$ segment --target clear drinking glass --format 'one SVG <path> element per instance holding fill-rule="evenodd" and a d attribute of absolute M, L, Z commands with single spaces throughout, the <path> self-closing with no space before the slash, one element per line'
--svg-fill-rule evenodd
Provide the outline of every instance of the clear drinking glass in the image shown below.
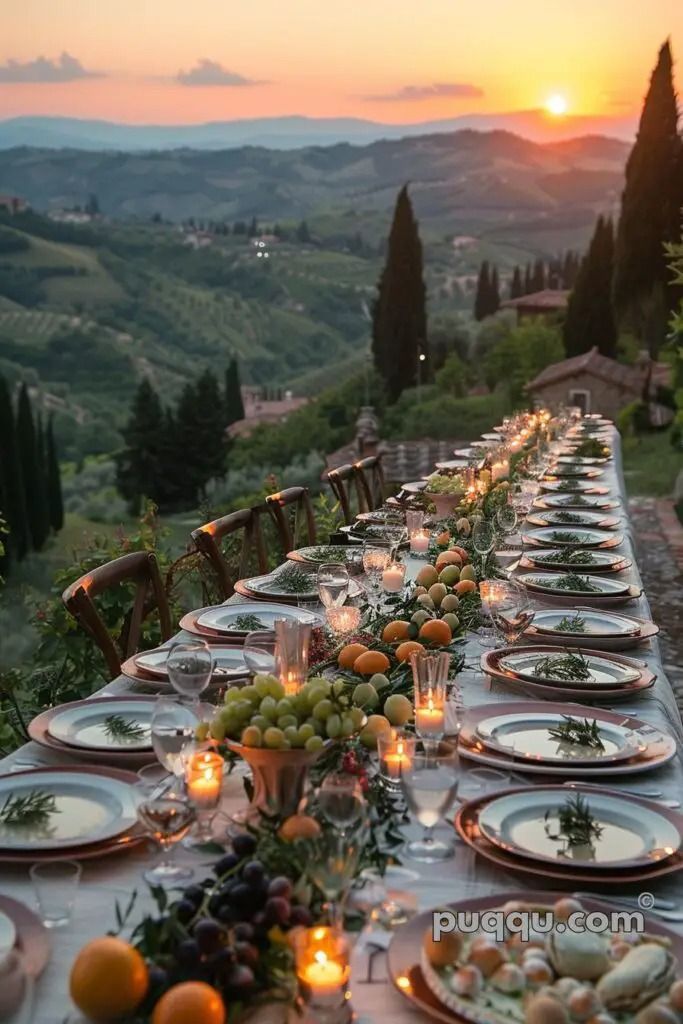
<path fill-rule="evenodd" d="M 321 835 L 307 844 L 306 870 L 311 880 L 325 897 L 325 903 L 323 909 L 326 920 L 333 926 L 341 926 L 343 919 L 342 907 L 351 884 L 356 874 L 361 855 L 365 842 L 365 831 L 359 828 L 350 834 L 342 834 L 336 829 L 327 827 L 322 831 Z"/>
<path fill-rule="evenodd" d="M 424 525 L 425 513 L 422 509 L 410 509 L 405 512 L 406 529 L 409 536 L 413 533 L 422 529 Z"/>
<path fill-rule="evenodd" d="M 185 797 L 179 782 L 170 788 L 164 788 L 152 772 L 142 769 L 138 772 L 138 782 L 135 795 L 138 819 L 150 836 L 156 840 L 162 850 L 159 864 L 143 873 L 145 880 L 152 885 L 175 885 L 192 877 L 194 873 L 190 867 L 177 865 L 173 861 L 173 846 L 185 836 L 194 819 L 194 811 Z"/>
<path fill-rule="evenodd" d="M 158 760 L 169 773 L 179 776 L 184 774 L 184 757 L 196 747 L 196 729 L 202 715 L 197 713 L 201 707 L 198 702 L 197 709 L 183 703 L 178 699 L 162 697 L 157 699 L 151 721 L 151 731 L 152 745 Z"/>
<path fill-rule="evenodd" d="M 389 546 L 374 540 L 363 543 L 363 567 L 370 585 L 371 604 L 376 604 L 383 572 L 391 560 L 391 552 Z"/>
<path fill-rule="evenodd" d="M 390 546 L 391 561 L 396 559 L 398 550 L 401 544 L 406 539 L 406 528 L 402 521 L 398 521 L 389 520 L 384 524 L 383 533 Z"/>
<path fill-rule="evenodd" d="M 345 772 L 331 772 L 324 779 L 316 797 L 321 812 L 328 822 L 338 829 L 341 835 L 345 835 L 349 829 L 359 824 L 365 812 L 365 801 L 360 783 L 357 777 Z"/>
<path fill-rule="evenodd" d="M 452 841 L 434 838 L 433 830 L 452 805 L 456 796 L 458 781 L 458 759 L 455 746 L 441 742 L 436 753 L 415 754 L 410 769 L 402 774 L 401 781 L 406 802 L 413 815 L 425 830 L 421 838 L 407 843 L 406 850 L 413 859 L 426 862 L 440 861 L 452 857 L 454 848 Z"/>
<path fill-rule="evenodd" d="M 417 911 L 418 906 L 416 893 L 411 890 L 420 877 L 417 872 L 397 865 L 387 865 L 383 873 L 378 868 L 367 868 L 360 872 L 359 879 L 363 887 L 354 892 L 353 899 L 354 906 L 364 912 L 372 923 L 377 923 L 382 929 L 391 930 L 407 922 Z"/>
<path fill-rule="evenodd" d="M 343 605 L 348 595 L 349 587 L 349 574 L 347 566 L 343 563 L 324 563 L 319 566 L 317 574 L 318 593 L 322 604 L 325 608 Z"/>
<path fill-rule="evenodd" d="M 495 532 L 491 523 L 481 517 L 475 524 L 472 533 L 472 539 L 474 548 L 480 555 L 485 556 L 493 549 L 495 542 Z"/>
<path fill-rule="evenodd" d="M 250 675 L 263 674 L 274 674 L 276 666 L 276 634 L 274 630 L 256 630 L 247 634 L 244 641 L 243 654 L 246 665 Z"/>
<path fill-rule="evenodd" d="M 414 685 L 415 731 L 431 751 L 444 735 L 445 729 L 445 710 L 446 694 L 450 664 L 450 656 L 447 652 L 433 651 L 417 651 L 410 656 Z"/>
<path fill-rule="evenodd" d="M 82 872 L 81 866 L 78 862 L 69 860 L 49 860 L 31 865 L 29 873 L 34 889 L 39 912 L 44 925 L 48 928 L 58 928 L 70 924 Z"/>
<path fill-rule="evenodd" d="M 213 668 L 213 657 L 209 646 L 202 640 L 178 642 L 171 647 L 166 664 L 169 679 L 174 689 L 179 695 L 190 698 L 196 702 L 209 684 Z"/>
<path fill-rule="evenodd" d="M 514 645 L 521 637 L 533 620 L 535 612 L 529 609 L 530 603 L 528 591 L 519 583 L 511 579 L 500 584 L 500 595 L 498 600 L 491 610 L 491 616 L 495 629 L 509 647 Z"/>
<path fill-rule="evenodd" d="M 517 511 L 511 501 L 509 500 L 497 510 L 496 517 L 497 524 L 501 532 L 507 535 L 514 533 L 517 526 L 518 518 Z"/>

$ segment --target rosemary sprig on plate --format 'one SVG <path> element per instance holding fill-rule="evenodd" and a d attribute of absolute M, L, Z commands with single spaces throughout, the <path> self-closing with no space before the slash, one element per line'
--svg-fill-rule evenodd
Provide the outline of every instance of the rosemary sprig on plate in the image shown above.
<path fill-rule="evenodd" d="M 571 492 L 577 490 L 577 484 L 572 480 L 562 479 L 559 483 L 556 489 L 561 492 Z"/>
<path fill-rule="evenodd" d="M 570 716 L 563 716 L 562 724 L 549 730 L 550 736 L 562 743 L 567 743 L 601 750 L 605 749 L 601 737 L 597 720 L 577 719 Z"/>
<path fill-rule="evenodd" d="M 581 592 L 599 592 L 600 588 L 591 582 L 589 578 L 572 572 L 563 575 L 552 584 L 552 589 Z"/>
<path fill-rule="evenodd" d="M 594 556 L 590 551 L 581 549 L 570 549 L 557 550 L 545 555 L 535 557 L 536 563 L 549 564 L 582 564 L 584 565 L 595 564 L 596 560 Z"/>
<path fill-rule="evenodd" d="M 567 633 L 583 633 L 587 632 L 584 618 L 577 614 L 572 617 L 566 616 L 559 621 L 556 628 L 559 631 Z"/>
<path fill-rule="evenodd" d="M 143 739 L 146 734 L 144 727 L 133 720 L 124 718 L 121 714 L 113 714 L 105 717 L 103 724 L 104 731 L 108 738 L 124 742 L 133 742 Z"/>
<path fill-rule="evenodd" d="M 539 660 L 534 667 L 533 675 L 538 678 L 550 678 L 571 681 L 586 681 L 592 678 L 587 660 L 580 654 L 568 653 L 564 655 L 550 655 Z"/>
<path fill-rule="evenodd" d="M 574 498 L 568 498 L 564 500 L 563 504 L 567 505 L 571 505 L 583 507 L 592 507 L 594 503 L 581 494 L 577 493 Z"/>
<path fill-rule="evenodd" d="M 317 563 L 334 562 L 346 562 L 347 558 L 343 545 L 321 545 L 319 546 L 310 548 L 305 555 L 306 559 Z"/>
<path fill-rule="evenodd" d="M 256 614 L 248 613 L 237 615 L 233 621 L 232 627 L 237 630 L 247 632 L 267 628 L 263 622 L 259 618 Z"/>
<path fill-rule="evenodd" d="M 559 828 L 557 833 L 552 832 L 549 820 L 553 812 L 547 811 L 545 815 L 545 832 L 551 840 L 563 842 L 571 848 L 585 845 L 592 846 L 593 842 L 601 837 L 603 830 L 591 813 L 588 803 L 579 793 L 574 797 L 569 798 L 557 813 Z"/>
<path fill-rule="evenodd" d="M 554 530 L 551 538 L 554 542 L 570 544 L 578 544 L 581 540 L 581 536 L 575 532 L 567 531 L 561 531 Z"/>
<path fill-rule="evenodd" d="M 285 568 L 271 576 L 266 589 L 273 589 L 274 585 L 276 589 L 286 593 L 297 594 L 315 593 L 315 577 L 311 574 L 293 566 Z"/>
<path fill-rule="evenodd" d="M 54 795 L 44 791 L 36 789 L 23 794 L 9 795 L 0 809 L 0 823 L 9 826 L 34 826 L 44 825 L 48 820 L 50 815 L 58 812 Z"/>
<path fill-rule="evenodd" d="M 554 517 L 554 521 L 569 524 L 582 524 L 584 521 L 583 517 L 577 513 L 563 510 L 556 513 Z"/>
<path fill-rule="evenodd" d="M 576 457 L 606 458 L 609 454 L 609 449 L 598 440 L 594 438 L 588 438 L 579 444 L 574 453 Z"/>

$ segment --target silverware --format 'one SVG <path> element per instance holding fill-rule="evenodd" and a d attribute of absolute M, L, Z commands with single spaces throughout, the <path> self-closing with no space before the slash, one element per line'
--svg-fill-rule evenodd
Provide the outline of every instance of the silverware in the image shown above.
<path fill-rule="evenodd" d="M 624 795 L 631 795 L 646 799 L 650 799 L 661 805 L 670 809 L 677 809 L 681 807 L 680 801 L 675 800 L 662 797 L 662 790 L 638 790 L 630 788 L 624 788 L 620 786 L 603 786 L 598 784 L 579 781 L 566 781 L 562 785 L 569 788 L 579 788 L 600 789 L 607 788 Z"/>

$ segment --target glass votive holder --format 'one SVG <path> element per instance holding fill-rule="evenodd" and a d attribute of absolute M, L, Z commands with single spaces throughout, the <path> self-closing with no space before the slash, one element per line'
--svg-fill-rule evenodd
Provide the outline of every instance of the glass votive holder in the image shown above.
<path fill-rule="evenodd" d="M 392 730 L 391 733 L 379 734 L 377 741 L 380 775 L 385 788 L 399 792 L 402 773 L 410 769 L 415 752 L 416 736 L 397 730 Z"/>
<path fill-rule="evenodd" d="M 34 889 L 40 917 L 47 928 L 59 928 L 70 924 L 82 872 L 81 866 L 78 862 L 69 860 L 48 860 L 31 865 L 29 873 Z"/>
<path fill-rule="evenodd" d="M 445 710 L 448 675 L 450 667 L 450 656 L 447 652 L 429 651 L 413 652 L 411 663 L 413 673 L 415 712 L 415 729 L 418 736 L 426 743 L 442 739 L 445 733 Z"/>
<path fill-rule="evenodd" d="M 360 608 L 350 605 L 344 605 L 339 607 L 334 606 L 330 607 L 325 610 L 326 620 L 331 631 L 340 638 L 354 633 L 360 628 L 361 612 Z"/>
<path fill-rule="evenodd" d="M 410 550 L 411 554 L 422 556 L 426 556 L 430 545 L 430 531 L 424 528 L 420 528 L 409 532 L 409 536 Z"/>
<path fill-rule="evenodd" d="M 276 672 L 285 689 L 286 696 L 293 696 L 297 694 L 305 682 L 308 671 L 309 650 L 311 631 L 311 626 L 292 619 L 275 619 L 274 626 L 277 638 L 276 653 Z"/>
<path fill-rule="evenodd" d="M 187 797 L 196 814 L 196 822 L 192 830 L 183 842 L 185 846 L 191 848 L 213 840 L 212 823 L 221 797 L 224 762 L 220 755 L 210 750 L 193 753 L 187 760 L 185 771 L 185 780 Z"/>
<path fill-rule="evenodd" d="M 388 564 L 382 573 L 382 588 L 387 593 L 399 593 L 405 585 L 406 565 L 400 562 L 395 561 Z"/>
<path fill-rule="evenodd" d="M 344 934 L 336 928 L 317 926 L 302 931 L 295 939 L 295 960 L 299 994 L 298 1001 L 300 1013 L 306 1024 L 343 1024 L 352 1018 L 349 987 L 350 973 L 349 943 Z"/>
<path fill-rule="evenodd" d="M 421 509 L 410 509 L 405 512 L 406 529 L 409 536 L 410 536 L 414 533 L 423 529 L 424 525 L 425 512 Z"/>

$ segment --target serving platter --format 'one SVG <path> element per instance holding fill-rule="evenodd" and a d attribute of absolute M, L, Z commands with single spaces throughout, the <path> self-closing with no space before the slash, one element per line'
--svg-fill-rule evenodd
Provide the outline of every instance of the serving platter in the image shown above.
<path fill-rule="evenodd" d="M 46 728 L 51 737 L 64 746 L 90 750 L 140 753 L 152 750 L 151 731 L 151 721 L 155 707 L 155 701 L 118 697 L 103 701 L 98 699 L 76 702 L 56 708 Z M 117 719 L 120 724 L 131 726 L 135 733 L 126 738 L 116 731 Z"/>
<path fill-rule="evenodd" d="M 612 659 L 602 654 L 593 654 L 580 651 L 569 656 L 564 651 L 557 655 L 549 656 L 538 647 L 518 653 L 509 653 L 501 657 L 498 663 L 501 669 L 514 675 L 523 680 L 551 685 L 564 685 L 564 681 L 577 688 L 585 686 L 592 688 L 600 687 L 617 688 L 636 681 L 641 677 L 640 666 Z M 570 661 L 580 660 L 590 676 L 584 680 L 573 679 L 563 680 L 552 672 L 552 663 L 554 658 Z"/>
<path fill-rule="evenodd" d="M 483 836 L 494 845 L 526 858 L 555 864 L 559 860 L 590 865 L 593 869 L 617 869 L 642 867 L 665 860 L 679 852 L 681 847 L 681 828 L 654 805 L 634 804 L 629 796 L 604 793 L 599 790 L 551 786 L 543 787 L 535 786 L 533 790 L 514 793 L 492 798 L 479 813 L 479 827 Z M 561 838 L 559 815 L 569 802 L 579 797 L 586 802 L 590 815 L 602 832 L 590 842 L 571 847 Z"/>
<path fill-rule="evenodd" d="M 559 524 L 551 527 L 544 527 L 533 529 L 522 535 L 523 543 L 546 547 L 595 548 L 611 548 L 619 546 L 623 541 L 623 535 L 608 531 L 576 526 L 564 526 Z"/>
<path fill-rule="evenodd" d="M 151 748 L 144 750 L 111 749 L 103 750 L 96 748 L 76 747 L 63 744 L 51 735 L 49 729 L 51 721 L 62 709 L 81 705 L 97 703 L 105 706 L 110 706 L 121 701 L 120 697 L 97 697 L 89 700 L 75 702 L 48 709 L 35 717 L 28 725 L 28 731 L 30 738 L 41 746 L 72 759 L 100 764 L 104 764 L 125 769 L 136 770 L 145 764 L 154 763 L 156 756 Z M 139 703 L 149 706 L 150 698 L 142 696 L 126 696 L 126 703 Z"/>

